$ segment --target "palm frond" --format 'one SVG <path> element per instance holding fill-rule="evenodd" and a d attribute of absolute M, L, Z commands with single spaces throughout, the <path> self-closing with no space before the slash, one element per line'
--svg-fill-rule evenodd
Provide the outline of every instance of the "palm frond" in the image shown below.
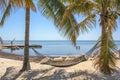
<path fill-rule="evenodd" d="M 54 11 L 50 5 L 48 4 L 49 0 L 44 1 L 46 0 L 39 0 L 38 6 L 40 11 L 42 12 L 45 17 L 54 19 L 55 23 L 57 20 L 57 19 L 55 15 Z"/>
<path fill-rule="evenodd" d="M 76 29 L 77 22 L 74 17 L 73 14 L 70 14 L 62 25 L 60 23 L 62 19 L 62 17 L 66 9 L 66 7 L 61 1 L 57 0 L 45 0 L 47 1 L 43 0 L 39 0 L 39 4 L 38 4 L 40 8 L 42 13 L 44 13 L 42 14 L 48 17 L 48 18 L 52 18 L 53 19 L 55 24 L 59 30 L 62 34 L 70 39 L 73 43 L 74 45 L 76 43 L 76 39 L 78 36 L 78 29 Z"/>
<path fill-rule="evenodd" d="M 76 21 L 74 16 L 72 14 L 68 17 L 67 18 L 63 24 L 62 25 L 60 24 L 61 27 L 58 29 L 60 30 L 63 35 L 64 33 L 64 36 L 67 36 L 73 43 L 73 45 L 76 45 L 76 40 L 79 35 L 79 28 L 77 26 L 77 21 Z"/>
<path fill-rule="evenodd" d="M 39 0 L 39 8 L 40 8 L 42 13 L 44 13 L 42 14 L 48 17 L 46 18 L 51 18 L 53 19 L 55 24 L 59 30 L 62 34 L 70 39 L 75 45 L 76 41 L 76 40 L 79 34 L 79 28 L 82 31 L 86 30 L 85 29 L 87 30 L 88 28 L 87 28 L 89 24 L 89 28 L 91 27 L 94 25 L 92 25 L 95 21 L 95 15 L 91 15 L 84 20 L 84 21 L 79 24 L 77 23 L 76 19 L 73 14 L 75 10 L 79 7 L 79 9 L 82 5 L 82 0 L 80 5 L 79 6 L 77 0 L 76 2 L 75 0 L 74 3 L 69 6 L 66 6 L 65 4 L 58 0 Z M 91 12 L 87 10 L 88 7 L 85 8 L 83 12 L 85 13 L 86 10 L 86 13 Z M 88 2 L 83 1 L 85 5 L 84 4 L 84 8 L 86 4 L 87 7 L 88 3 Z M 83 28 L 79 27 L 81 26 L 85 26 Z M 83 11 L 83 8 L 82 9 Z"/>
<path fill-rule="evenodd" d="M 117 18 L 118 18 L 116 14 L 112 14 L 109 16 L 108 23 L 109 28 L 111 28 L 111 31 L 115 31 L 117 27 L 117 21 L 116 23 Z"/>
<path fill-rule="evenodd" d="M 33 10 L 33 11 L 37 11 L 36 10 L 35 6 L 32 0 L 10 0 L 11 5 L 16 7 L 20 7 L 29 8 Z"/>
<path fill-rule="evenodd" d="M 115 0 L 114 4 L 116 4 L 117 9 L 120 13 L 120 0 Z"/>
<path fill-rule="evenodd" d="M 3 25 L 6 18 L 7 17 L 10 15 L 11 6 L 10 2 L 6 8 L 5 12 L 4 12 L 1 20 L 0 25 Z"/>
<path fill-rule="evenodd" d="M 80 32 L 81 31 L 82 32 L 89 31 L 89 29 L 94 28 L 92 27 L 96 25 L 94 25 L 96 20 L 95 19 L 95 14 L 92 14 L 90 15 L 77 25 Z"/>
<path fill-rule="evenodd" d="M 10 14 L 10 13 L 12 10 L 12 8 L 21 7 L 29 8 L 33 10 L 33 11 L 37 11 L 36 10 L 34 3 L 33 4 L 32 0 L 9 0 L 8 4 L 6 0 L 6 3 L 7 5 L 2 17 L 0 24 L 1 25 L 3 25 L 5 20 Z"/>
<path fill-rule="evenodd" d="M 63 23 L 65 18 L 66 19 L 67 16 L 68 18 L 69 14 L 74 13 L 75 13 L 83 15 L 87 15 L 91 14 L 93 7 L 95 4 L 93 2 L 86 0 L 79 0 L 81 1 L 77 0 L 79 1 L 75 1 L 70 4 L 71 5 L 65 6 L 67 7 L 64 13 L 62 20 Z"/>

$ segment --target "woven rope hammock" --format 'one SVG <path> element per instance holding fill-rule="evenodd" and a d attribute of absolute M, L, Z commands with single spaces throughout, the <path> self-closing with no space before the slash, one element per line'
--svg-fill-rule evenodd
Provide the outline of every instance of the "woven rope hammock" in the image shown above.
<path fill-rule="evenodd" d="M 87 60 L 88 59 L 84 56 L 86 55 L 82 55 L 80 56 L 75 58 L 71 60 L 60 61 L 56 61 L 51 59 L 49 59 L 45 62 L 44 62 L 40 64 L 45 64 L 57 67 L 67 67 L 75 65 L 79 63 Z"/>
<path fill-rule="evenodd" d="M 45 60 L 41 61 L 41 64 L 45 64 L 57 67 L 67 67 L 75 65 L 79 63 L 87 60 L 87 57 L 84 55 L 79 56 L 74 58 L 75 59 L 67 60 L 59 61 L 53 60 L 53 58 L 46 56 L 40 53 L 36 50 L 33 48 L 32 49 L 36 54 L 36 55 L 44 57 Z M 66 58 L 67 58 L 67 57 L 66 56 Z"/>

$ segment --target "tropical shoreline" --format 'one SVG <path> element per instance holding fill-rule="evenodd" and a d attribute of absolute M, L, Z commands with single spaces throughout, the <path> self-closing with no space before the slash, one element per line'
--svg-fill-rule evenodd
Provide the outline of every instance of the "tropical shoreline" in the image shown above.
<path fill-rule="evenodd" d="M 93 60 L 88 60 L 80 63 L 73 66 L 67 67 L 56 67 L 48 65 L 42 64 L 40 64 L 40 61 L 42 58 L 43 57 L 39 58 L 35 56 L 30 56 L 31 66 L 31 70 L 29 71 L 24 72 L 21 74 L 20 75 L 19 70 L 21 69 L 23 62 L 22 64 L 23 56 L 21 55 L 12 54 L 4 52 L 0 52 L 0 68 L 1 66 L 0 75 L 0 79 L 5 80 L 9 80 L 14 78 L 16 80 L 24 80 L 28 79 L 27 80 L 31 79 L 40 80 L 54 80 L 58 79 L 59 80 L 64 79 L 64 77 L 68 80 L 72 79 L 81 80 L 86 79 L 86 80 L 90 79 L 95 80 L 100 80 L 104 78 L 104 79 L 113 80 L 115 79 L 118 80 L 120 79 L 119 74 L 120 76 L 120 61 L 118 58 L 117 61 L 117 72 L 116 72 L 111 76 L 105 75 L 101 73 L 97 70 L 94 68 L 93 64 Z M 46 71 L 47 69 L 47 73 Z"/>

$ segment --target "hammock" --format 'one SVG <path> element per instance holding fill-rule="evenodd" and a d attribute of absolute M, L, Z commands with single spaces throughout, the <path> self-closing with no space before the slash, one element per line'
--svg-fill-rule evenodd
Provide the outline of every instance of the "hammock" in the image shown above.
<path fill-rule="evenodd" d="M 45 57 L 44 58 L 42 62 L 41 60 L 41 64 L 45 64 L 57 67 L 67 67 L 75 65 L 79 63 L 87 60 L 86 56 L 84 55 L 82 55 L 71 60 L 58 61 L 54 60 L 53 59 L 53 58 L 46 56 L 45 56 L 37 51 L 33 48 L 31 49 L 39 56 Z M 44 59 L 45 59 L 45 60 L 44 61 Z"/>
<path fill-rule="evenodd" d="M 79 63 L 87 60 L 88 59 L 84 56 L 86 55 L 82 55 L 78 57 L 73 59 L 74 60 L 70 60 L 60 61 L 55 61 L 51 59 L 49 59 L 45 62 L 44 62 L 40 64 L 45 64 L 57 67 L 67 67 L 75 65 Z"/>

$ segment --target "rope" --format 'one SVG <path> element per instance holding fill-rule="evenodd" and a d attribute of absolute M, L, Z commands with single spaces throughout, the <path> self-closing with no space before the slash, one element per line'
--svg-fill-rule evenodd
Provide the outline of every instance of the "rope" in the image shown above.
<path fill-rule="evenodd" d="M 33 48 L 31 49 L 39 56 L 41 56 L 46 57 L 44 55 L 40 53 L 36 50 Z"/>
<path fill-rule="evenodd" d="M 85 53 L 88 57 L 89 56 L 98 48 L 98 43 L 99 45 L 100 41 L 97 41 L 97 42 L 89 51 Z M 96 52 L 95 54 L 97 54 Z"/>

